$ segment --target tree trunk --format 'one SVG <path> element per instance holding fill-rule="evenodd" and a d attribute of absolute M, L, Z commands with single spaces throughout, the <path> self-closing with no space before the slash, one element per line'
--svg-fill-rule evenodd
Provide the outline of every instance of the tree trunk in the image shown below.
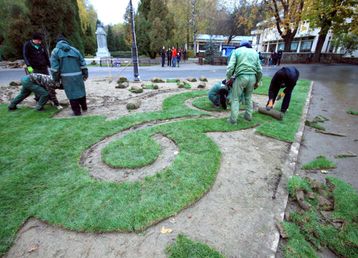
<path fill-rule="evenodd" d="M 293 36 L 295 35 L 287 35 L 283 38 L 284 42 L 284 52 L 290 52 L 291 50 L 291 44 L 293 40 Z"/>
<path fill-rule="evenodd" d="M 232 42 L 233 35 L 229 35 L 228 39 L 227 44 L 230 44 L 231 40 Z"/>
<path fill-rule="evenodd" d="M 317 44 L 313 58 L 313 62 L 320 62 L 321 50 L 322 52 L 323 45 L 327 35 L 327 32 L 323 31 L 322 30 L 319 34 L 319 36 Z"/>

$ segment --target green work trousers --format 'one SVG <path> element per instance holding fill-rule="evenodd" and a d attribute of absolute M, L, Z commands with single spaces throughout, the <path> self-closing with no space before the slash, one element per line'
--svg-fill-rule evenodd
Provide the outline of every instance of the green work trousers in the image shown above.
<path fill-rule="evenodd" d="M 9 108 L 14 108 L 18 104 L 24 100 L 26 98 L 34 91 L 35 95 L 39 97 L 39 99 L 35 108 L 38 110 L 42 109 L 48 100 L 48 92 L 42 87 L 32 82 L 29 78 L 29 76 L 26 76 L 21 79 L 22 87 L 21 92 L 12 100 L 9 106 Z"/>
<path fill-rule="evenodd" d="M 252 117 L 253 108 L 252 95 L 254 89 L 254 85 L 256 82 L 256 76 L 253 74 L 247 74 L 243 75 L 239 75 L 235 80 L 233 84 L 232 95 L 231 106 L 231 110 L 230 121 L 236 124 L 239 112 L 239 97 L 243 95 L 245 101 L 246 107 L 245 117 L 251 119 Z"/>

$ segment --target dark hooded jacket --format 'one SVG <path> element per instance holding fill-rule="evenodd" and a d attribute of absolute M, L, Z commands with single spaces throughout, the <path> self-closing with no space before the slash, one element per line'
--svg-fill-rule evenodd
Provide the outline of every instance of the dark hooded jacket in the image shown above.
<path fill-rule="evenodd" d="M 71 100 L 81 98 L 86 95 L 84 81 L 88 76 L 88 70 L 84 59 L 81 54 L 77 49 L 73 47 L 65 40 L 61 40 L 56 44 L 56 48 L 52 52 L 50 62 L 51 60 L 51 71 L 53 78 L 57 81 L 61 80 L 67 97 Z"/>
<path fill-rule="evenodd" d="M 26 41 L 26 42 L 23 47 L 23 54 L 24 60 L 27 66 L 31 66 L 35 69 L 47 69 L 47 67 L 50 67 L 50 63 L 47 51 L 43 45 L 36 45 L 30 40 Z"/>

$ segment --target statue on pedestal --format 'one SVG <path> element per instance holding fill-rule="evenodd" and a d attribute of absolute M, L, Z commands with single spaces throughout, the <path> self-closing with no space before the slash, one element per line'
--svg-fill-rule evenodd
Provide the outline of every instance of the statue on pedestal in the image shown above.
<path fill-rule="evenodd" d="M 107 39 L 106 37 L 107 35 L 102 24 L 101 23 L 97 23 L 96 36 L 97 40 L 97 44 L 98 48 L 96 53 L 96 57 L 100 58 L 105 57 L 109 57 L 111 56 L 107 46 Z"/>

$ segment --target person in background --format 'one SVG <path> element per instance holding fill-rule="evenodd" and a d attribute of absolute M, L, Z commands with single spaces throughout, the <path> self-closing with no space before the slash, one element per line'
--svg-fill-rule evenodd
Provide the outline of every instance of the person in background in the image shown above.
<path fill-rule="evenodd" d="M 55 81 L 61 81 L 65 91 L 65 93 L 70 102 L 70 104 L 75 116 L 81 115 L 81 111 L 87 111 L 86 94 L 84 81 L 88 79 L 88 70 L 84 59 L 80 52 L 69 43 L 65 37 L 61 36 L 57 40 L 56 46 L 51 55 L 51 69 L 52 75 Z"/>
<path fill-rule="evenodd" d="M 186 48 L 184 48 L 183 53 L 183 58 L 184 62 L 188 59 L 187 55 L 187 51 Z"/>
<path fill-rule="evenodd" d="M 282 50 L 278 50 L 277 57 L 277 65 L 280 66 L 283 53 L 283 51 Z"/>
<path fill-rule="evenodd" d="M 180 48 L 177 53 L 177 64 L 178 68 L 181 60 L 182 52 Z"/>
<path fill-rule="evenodd" d="M 283 67 L 275 73 L 271 81 L 268 93 L 269 99 L 266 106 L 266 109 L 269 110 L 273 108 L 277 96 L 277 100 L 283 97 L 283 101 L 281 107 L 281 113 L 285 113 L 289 107 L 292 92 L 296 84 L 299 77 L 299 71 L 294 67 Z M 285 88 L 282 93 L 278 94 L 281 88 Z"/>
<path fill-rule="evenodd" d="M 34 33 L 31 40 L 26 41 L 24 45 L 23 46 L 23 55 L 26 66 L 26 71 L 28 74 L 35 73 L 39 73 L 48 75 L 49 73 L 48 68 L 50 67 L 50 63 L 47 51 L 45 47 L 42 43 L 43 37 L 41 33 Z"/>
<path fill-rule="evenodd" d="M 169 68 L 172 64 L 172 52 L 169 46 L 166 55 L 167 53 L 167 65 Z"/>
<path fill-rule="evenodd" d="M 165 63 L 166 51 L 164 46 L 163 46 L 160 53 L 161 57 L 162 67 L 164 67 Z"/>
<path fill-rule="evenodd" d="M 177 51 L 175 47 L 172 47 L 172 67 L 176 67 L 177 55 Z"/>

